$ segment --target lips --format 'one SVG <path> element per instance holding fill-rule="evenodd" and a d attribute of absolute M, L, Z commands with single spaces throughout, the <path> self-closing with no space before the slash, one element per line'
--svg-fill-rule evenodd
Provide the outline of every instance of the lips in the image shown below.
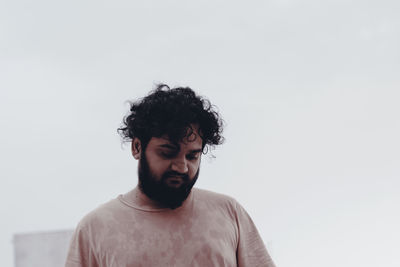
<path fill-rule="evenodd" d="M 170 186 L 175 187 L 181 186 L 184 182 L 184 177 L 180 176 L 169 176 L 166 180 L 166 184 Z"/>
<path fill-rule="evenodd" d="M 179 176 L 171 176 L 173 177 L 168 177 L 167 180 L 172 183 L 180 183 L 184 181 L 184 178 Z"/>
<path fill-rule="evenodd" d="M 170 180 L 180 180 L 184 181 L 189 179 L 188 175 L 175 173 L 169 173 L 165 175 L 165 179 Z"/>
<path fill-rule="evenodd" d="M 181 176 L 170 176 L 166 178 L 169 179 L 182 180 L 185 178 Z"/>

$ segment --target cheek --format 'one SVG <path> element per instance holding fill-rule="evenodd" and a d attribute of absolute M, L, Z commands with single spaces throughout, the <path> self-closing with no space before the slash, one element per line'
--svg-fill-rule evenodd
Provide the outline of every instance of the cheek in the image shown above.
<path fill-rule="evenodd" d="M 196 162 L 196 163 L 189 164 L 189 176 L 192 177 L 196 174 L 199 168 L 200 164 L 200 162 Z"/>
<path fill-rule="evenodd" d="M 168 169 L 168 163 L 155 157 L 147 156 L 147 163 L 149 167 L 150 172 L 154 175 L 158 177 L 161 177 L 164 172 Z"/>
<path fill-rule="evenodd" d="M 161 161 L 154 161 L 153 163 L 149 165 L 152 172 L 158 176 L 162 176 L 169 168 L 169 164 L 166 163 Z"/>

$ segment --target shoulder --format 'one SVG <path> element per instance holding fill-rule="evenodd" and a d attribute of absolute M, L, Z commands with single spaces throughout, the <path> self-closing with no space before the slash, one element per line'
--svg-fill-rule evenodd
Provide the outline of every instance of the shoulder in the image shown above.
<path fill-rule="evenodd" d="M 223 194 L 211 191 L 204 189 L 197 188 L 193 188 L 192 190 L 194 194 L 194 195 L 197 199 L 206 200 L 214 202 L 226 202 L 233 203 L 237 201 L 232 197 L 224 194 Z"/>
<path fill-rule="evenodd" d="M 229 211 L 230 214 L 235 217 L 247 216 L 248 217 L 249 215 L 245 208 L 234 198 L 230 196 L 223 194 L 203 189 L 193 188 L 192 190 L 194 193 L 194 198 L 198 205 L 204 206 L 205 205 L 212 209 L 221 209 Z"/>
<path fill-rule="evenodd" d="M 195 188 L 193 188 L 193 192 L 195 201 L 198 203 L 209 206 L 213 208 L 223 208 L 228 209 L 232 211 L 235 211 L 240 206 L 238 202 L 232 197 L 227 195 L 203 189 Z"/>
<path fill-rule="evenodd" d="M 114 198 L 114 199 L 102 204 L 84 216 L 80 221 L 77 228 L 80 229 L 91 230 L 101 228 L 105 225 L 109 225 L 113 220 L 115 220 L 118 215 L 124 212 L 125 206 L 121 204 L 118 198 Z"/>

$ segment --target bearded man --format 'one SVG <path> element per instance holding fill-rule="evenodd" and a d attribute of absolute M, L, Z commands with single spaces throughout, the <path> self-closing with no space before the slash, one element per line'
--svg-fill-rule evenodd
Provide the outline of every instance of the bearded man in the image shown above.
<path fill-rule="evenodd" d="M 118 129 L 123 138 L 131 142 L 132 156 L 138 160 L 138 185 L 130 191 L 102 205 L 84 217 L 78 225 L 71 241 L 66 263 L 66 267 L 158 267 L 171 266 L 184 267 L 191 266 L 210 267 L 214 266 L 265 267 L 273 267 L 274 265 L 254 224 L 244 208 L 231 197 L 193 187 L 199 175 L 201 158 L 212 147 L 222 143 L 222 120 L 209 101 L 197 95 L 192 89 L 179 87 L 172 89 L 162 84 L 140 101 L 132 103 L 130 112 L 124 120 L 124 125 Z"/>

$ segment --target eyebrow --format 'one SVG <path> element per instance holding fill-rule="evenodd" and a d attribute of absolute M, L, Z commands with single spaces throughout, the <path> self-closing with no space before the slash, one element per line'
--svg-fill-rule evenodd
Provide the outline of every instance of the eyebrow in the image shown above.
<path fill-rule="evenodd" d="M 171 144 L 170 144 L 166 143 L 168 144 L 163 144 L 159 145 L 159 147 L 164 148 L 170 149 L 173 150 L 179 150 L 179 147 L 175 145 Z M 190 153 L 199 153 L 203 151 L 203 149 L 193 149 L 195 150 L 190 150 L 189 154 Z"/>
<path fill-rule="evenodd" d="M 194 149 L 196 150 L 191 150 L 190 153 L 199 153 L 203 151 L 202 149 Z"/>
<path fill-rule="evenodd" d="M 174 150 L 178 150 L 178 147 L 176 145 L 170 144 L 162 144 L 158 146 L 160 147 Z"/>

